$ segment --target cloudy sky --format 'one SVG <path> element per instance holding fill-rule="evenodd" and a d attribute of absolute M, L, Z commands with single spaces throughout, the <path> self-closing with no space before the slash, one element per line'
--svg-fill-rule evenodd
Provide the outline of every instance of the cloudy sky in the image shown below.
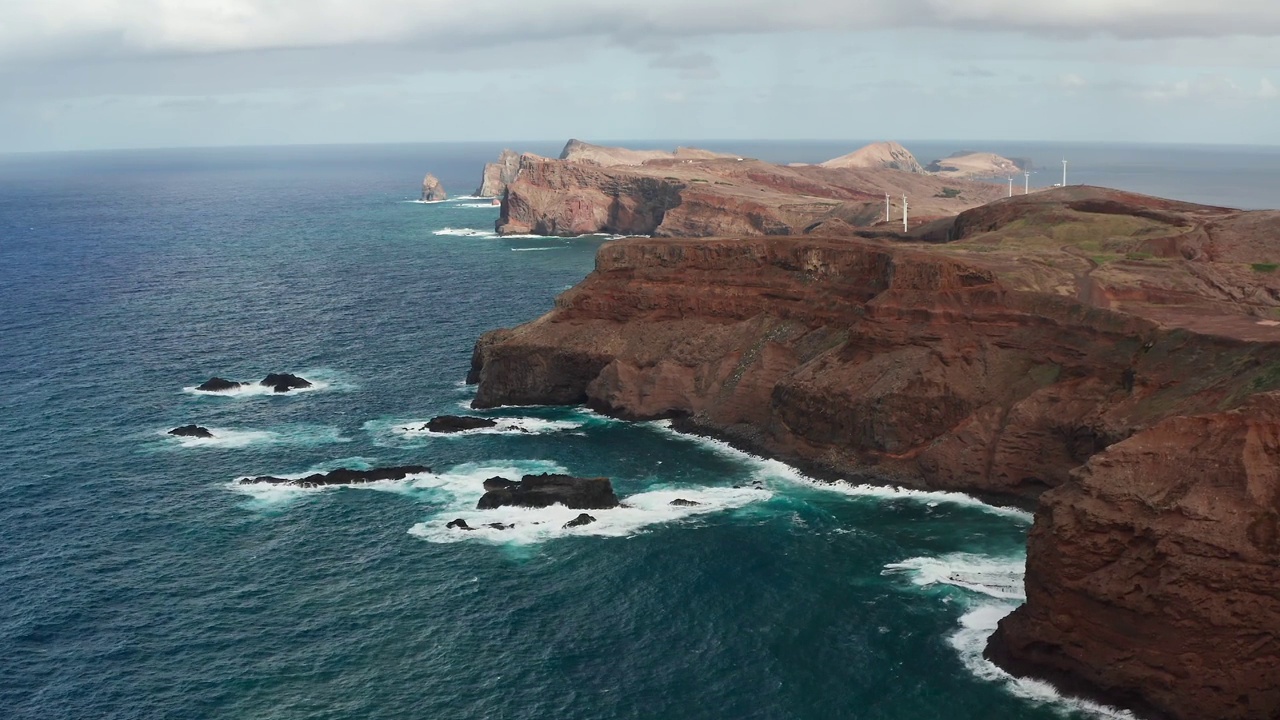
<path fill-rule="evenodd" d="M 0 151 L 305 143 L 566 139 L 910 139 L 1194 142 L 1280 145 L 1280 0 L 1264 0 L 461 0 L 0 0 Z"/>

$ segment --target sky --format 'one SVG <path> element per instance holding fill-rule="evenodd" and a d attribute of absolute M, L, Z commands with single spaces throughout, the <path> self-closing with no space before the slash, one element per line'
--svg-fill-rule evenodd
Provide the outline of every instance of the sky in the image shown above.
<path fill-rule="evenodd" d="M 549 140 L 848 139 L 1280 144 L 1280 0 L 643 0 L 0 0 L 0 152 L 152 147 L 345 143 Z"/>

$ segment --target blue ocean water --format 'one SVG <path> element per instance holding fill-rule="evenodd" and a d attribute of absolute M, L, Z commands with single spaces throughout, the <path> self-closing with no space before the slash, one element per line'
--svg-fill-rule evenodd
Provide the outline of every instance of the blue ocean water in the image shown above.
<path fill-rule="evenodd" d="M 497 145 L 425 145 L 57 154 L 0 157 L 0 441 L 7 470 L 0 477 L 0 718 L 952 718 L 1094 717 L 1108 712 L 1061 698 L 1040 684 L 1012 681 L 979 658 L 993 624 L 1019 602 L 1027 514 L 953 495 L 821 486 L 787 467 L 651 423 L 627 424 L 572 408 L 504 409 L 498 432 L 435 438 L 414 430 L 435 414 L 459 411 L 471 397 L 462 380 L 476 336 L 534 318 L 590 270 L 599 239 L 496 238 L 490 233 L 497 209 L 475 199 L 414 203 L 422 173 L 433 170 L 454 194 L 471 190 Z M 483 477 L 543 470 L 610 476 L 633 508 L 601 513 L 596 525 L 562 531 L 566 511 L 506 511 L 482 516 L 517 523 L 514 531 L 449 532 L 445 521 L 472 517 Z M 247 490 L 234 483 L 241 476 L 409 463 L 429 464 L 435 472 L 365 488 Z M 191 389 L 212 375 L 253 381 L 278 370 L 317 380 L 317 389 L 283 396 L 255 393 L 211 397 Z M 163 432 L 186 422 L 212 427 L 216 439 L 178 441 Z M 669 506 L 677 496 L 703 503 L 690 509 Z M 755 152 L 785 154 L 788 147 L 756 145 Z"/>

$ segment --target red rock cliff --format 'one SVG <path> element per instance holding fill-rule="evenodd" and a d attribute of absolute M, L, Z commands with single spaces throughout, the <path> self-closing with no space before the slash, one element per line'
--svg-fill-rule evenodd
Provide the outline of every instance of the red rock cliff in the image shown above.
<path fill-rule="evenodd" d="M 552 313 L 521 327 L 489 333 L 476 344 L 471 380 L 479 383 L 475 405 L 583 403 L 629 419 L 671 416 L 815 471 L 846 478 L 870 477 L 923 487 L 1035 496 L 1052 487 L 1030 538 L 1027 605 L 1003 625 L 991 652 L 1005 666 L 1160 715 L 1176 718 L 1275 718 L 1280 711 L 1275 679 L 1277 575 L 1275 427 L 1271 405 L 1247 404 L 1253 394 L 1280 388 L 1280 331 L 1274 327 L 1274 280 L 1243 246 L 1192 258 L 1124 260 L 1129 245 L 1167 238 L 1173 247 L 1195 245 L 1202 226 L 1248 228 L 1259 253 L 1280 245 L 1275 216 L 1172 206 L 1153 220 L 1104 205 L 1070 209 L 1082 197 L 1128 203 L 1143 213 L 1141 199 L 1073 189 L 1063 192 L 1042 242 L 1025 234 L 1043 197 L 1019 211 L 984 209 L 955 221 L 949 246 L 789 237 L 699 240 L 631 239 L 602 246 L 594 273 L 559 299 Z M 988 228 L 974 229 L 985 213 L 994 213 Z M 1079 245 L 1063 245 L 1063 237 L 1082 233 Z M 1030 219 L 1007 224 L 1018 211 Z"/>
<path fill-rule="evenodd" d="M 1003 620 L 986 654 L 1013 672 L 1046 677 L 1067 689 L 1121 702 L 1157 716 L 1185 719 L 1268 719 L 1280 716 L 1280 393 L 1260 395 L 1240 409 L 1201 416 L 1171 418 L 1106 450 L 1076 472 L 1074 481 L 1044 495 L 1029 541 L 1026 583 L 1028 603 Z"/>

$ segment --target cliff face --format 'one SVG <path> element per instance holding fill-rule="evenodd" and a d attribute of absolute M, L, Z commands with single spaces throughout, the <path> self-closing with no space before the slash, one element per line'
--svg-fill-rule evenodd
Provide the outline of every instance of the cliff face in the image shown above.
<path fill-rule="evenodd" d="M 510 183 L 514 182 L 518 174 L 520 162 L 520 155 L 508 149 L 503 149 L 496 163 L 489 163 L 484 166 L 481 186 L 475 191 L 475 195 L 482 197 L 501 197 Z"/>
<path fill-rule="evenodd" d="M 557 300 L 557 310 L 537 322 L 481 340 L 475 360 L 478 407 L 540 402 L 583 403 L 628 418 L 680 416 L 776 455 L 840 474 L 877 473 L 911 485 L 1032 495 L 1066 481 L 1070 471 L 1094 453 L 1171 414 L 1208 411 L 1233 400 L 1241 382 L 1272 359 L 1280 360 L 1280 348 L 1168 329 L 1141 318 L 1082 306 L 1071 298 L 1009 289 L 992 269 L 924 251 L 844 241 L 761 238 L 705 241 L 633 240 L 605 245 L 598 256 L 596 273 Z"/>
<path fill-rule="evenodd" d="M 988 649 L 988 656 L 1012 671 L 1046 677 L 1067 689 L 1126 701 L 1131 706 L 1175 719 L 1212 718 L 1223 720 L 1275 718 L 1280 711 L 1280 393 L 1258 395 L 1241 409 L 1201 416 L 1172 418 L 1099 454 L 1074 474 L 1075 481 L 1044 495 L 1029 542 L 1026 584 L 1028 603 L 1003 620 Z"/>
<path fill-rule="evenodd" d="M 1036 497 L 1051 487 L 1030 538 L 1027 605 L 1003 625 L 991 652 L 1001 665 L 1172 718 L 1275 718 L 1280 709 L 1275 666 L 1279 582 L 1276 397 L 1248 398 L 1280 388 L 1280 337 L 1270 276 L 1243 264 L 1280 246 L 1280 217 L 1156 202 L 1136 196 L 1072 188 L 962 215 L 941 232 L 951 243 L 926 245 L 936 228 L 888 241 L 778 237 L 691 240 L 631 239 L 602 246 L 594 273 L 558 298 L 555 310 L 532 323 L 488 334 L 477 343 L 470 380 L 479 383 L 475 406 L 582 403 L 625 418 L 670 417 L 820 473 L 928 487 Z M 1190 242 L 1204 226 L 1251 233 L 1253 248 L 1216 262 L 1207 250 L 1192 258 L 1097 261 L 1110 243 Z M 1204 277 L 1232 278 L 1228 285 L 1199 284 Z"/>
<path fill-rule="evenodd" d="M 429 173 L 425 177 L 422 186 L 421 200 L 433 202 L 447 199 L 447 195 L 440 181 L 434 175 Z"/>
<path fill-rule="evenodd" d="M 516 181 L 508 186 L 497 223 L 498 232 L 507 234 L 577 235 L 600 232 L 632 234 L 653 234 L 662 223 L 667 211 L 679 204 L 681 184 L 653 176 L 614 171 L 588 163 L 569 163 L 525 156 L 521 160 Z"/>

